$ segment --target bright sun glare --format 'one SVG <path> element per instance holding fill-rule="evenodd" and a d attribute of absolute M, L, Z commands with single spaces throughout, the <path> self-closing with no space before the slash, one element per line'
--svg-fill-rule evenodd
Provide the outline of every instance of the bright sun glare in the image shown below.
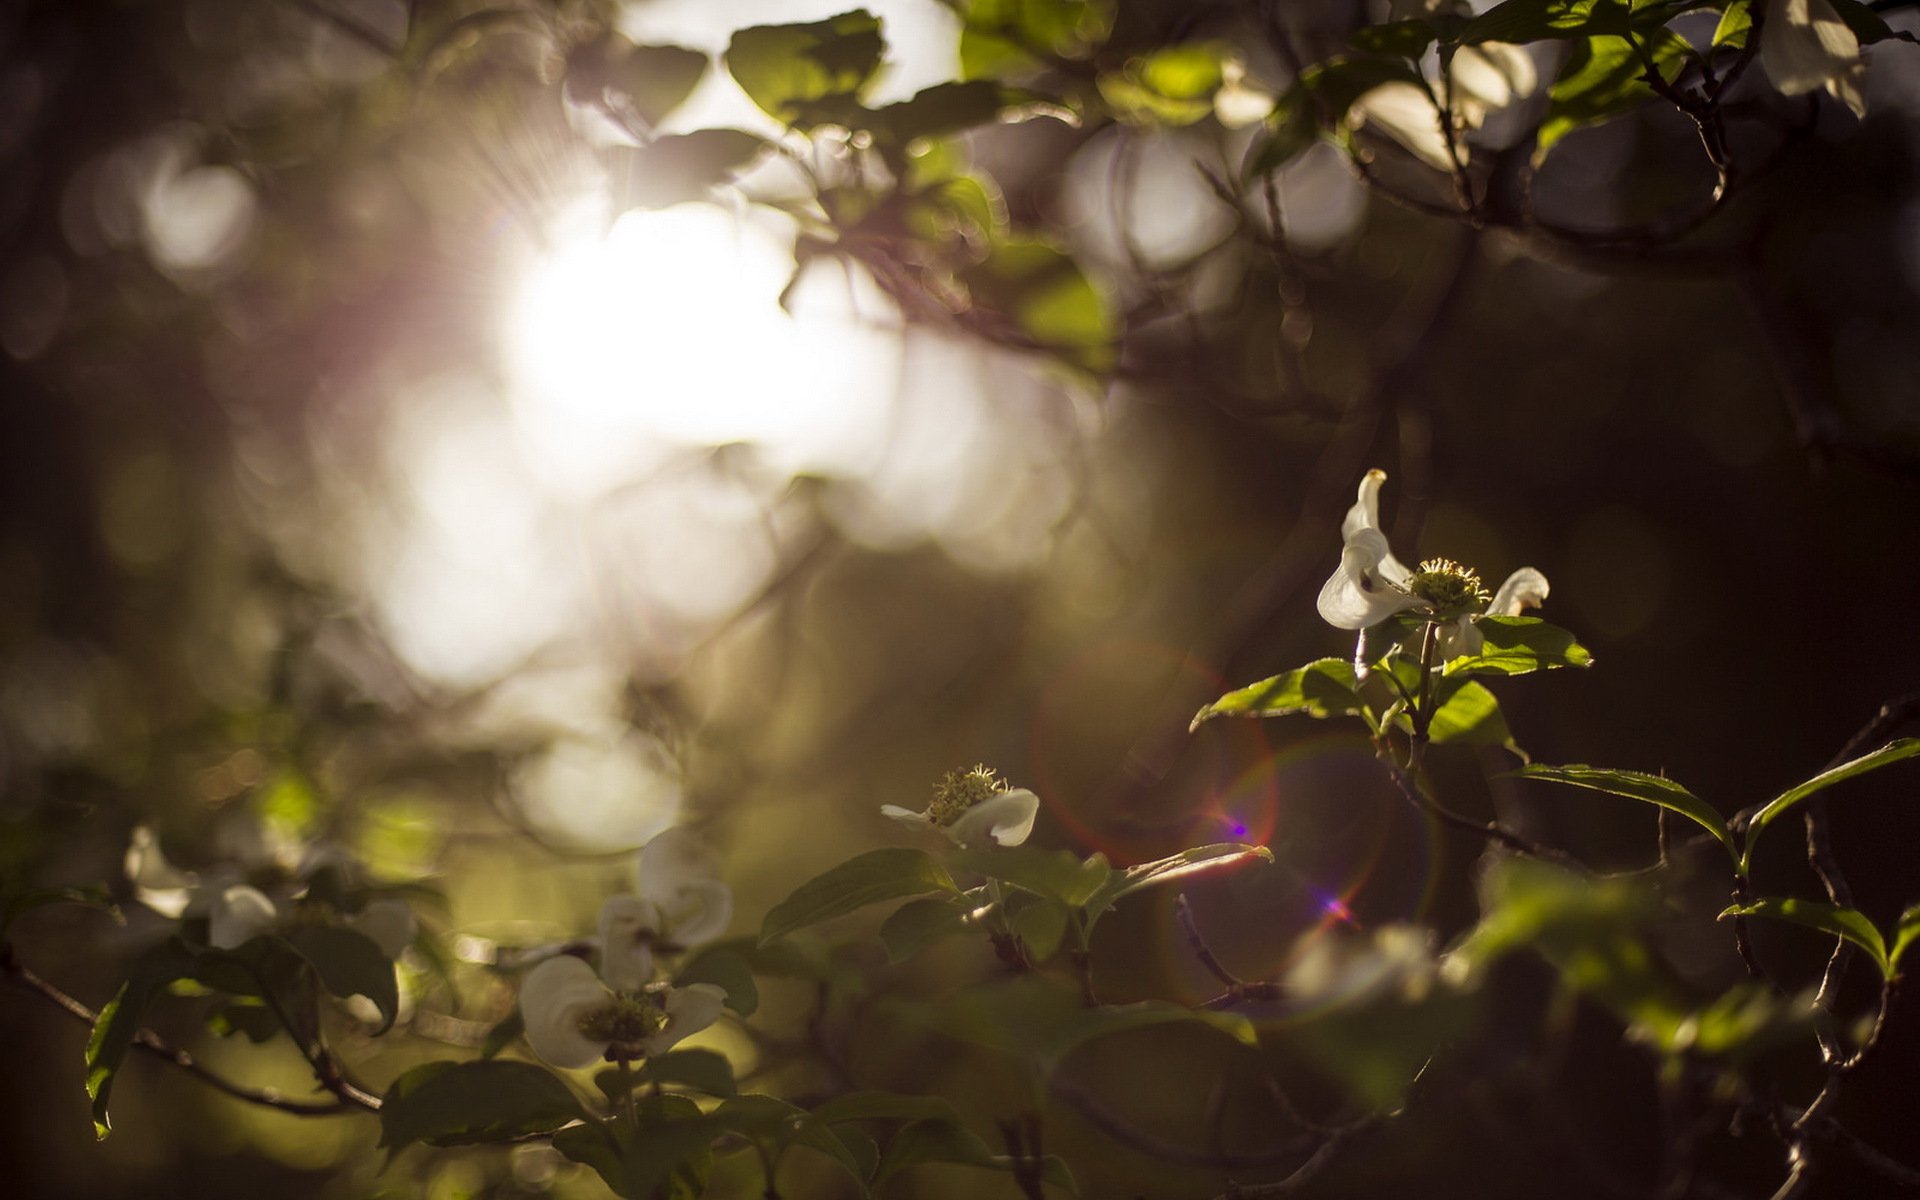
<path fill-rule="evenodd" d="M 570 490 L 599 490 L 620 483 L 676 446 L 755 442 L 790 469 L 836 466 L 880 420 L 890 379 L 874 377 L 878 331 L 859 328 L 842 295 L 838 313 L 813 303 L 796 319 L 778 304 L 794 268 L 790 243 L 769 230 L 711 206 L 696 204 L 622 215 L 602 236 L 598 224 L 584 219 L 557 233 L 553 248 L 532 265 L 514 295 L 507 321 L 516 421 L 545 473 Z"/>

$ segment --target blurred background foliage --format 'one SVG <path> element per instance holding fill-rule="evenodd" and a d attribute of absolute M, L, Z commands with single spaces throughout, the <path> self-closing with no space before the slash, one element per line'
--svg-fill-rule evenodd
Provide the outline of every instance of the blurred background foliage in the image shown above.
<path fill-rule="evenodd" d="M 671 822 L 692 823 L 723 850 L 743 933 L 797 883 L 852 852 L 898 839 L 878 805 L 919 805 L 941 772 L 984 760 L 1044 798 L 1037 841 L 1128 862 L 1246 833 L 1279 861 L 1189 888 L 1198 924 L 1242 976 L 1271 976 L 1324 940 L 1412 921 L 1452 936 L 1475 915 L 1474 844 L 1431 829 L 1400 802 L 1354 728 L 1187 720 L 1220 691 L 1347 647 L 1312 611 L 1360 472 L 1389 469 L 1392 543 L 1474 564 L 1489 580 L 1531 564 L 1555 581 L 1548 616 L 1579 633 L 1599 665 L 1501 688 L 1514 734 L 1537 758 L 1668 772 L 1731 813 L 1813 773 L 1920 668 L 1905 608 L 1920 591 L 1916 128 L 1910 47 L 1876 46 L 1865 119 L 1753 89 L 1769 166 L 1696 233 L 1655 244 L 1597 245 L 1451 221 L 1392 203 L 1319 144 L 1240 200 L 1229 194 L 1256 132 L 1219 121 L 1158 49 L 1212 42 L 1271 92 L 1379 12 L 1345 1 L 1030 6 L 1056 23 L 1046 57 L 961 28 L 968 5 L 874 2 L 887 65 L 862 101 L 872 110 L 966 75 L 1007 74 L 1034 92 L 957 109 L 894 114 L 902 130 L 964 135 L 872 146 L 885 171 L 927 185 L 916 208 L 831 127 L 769 155 L 755 141 L 685 141 L 615 180 L 614 205 L 642 207 L 603 242 L 583 240 L 610 126 L 783 134 L 716 66 L 682 106 L 606 98 L 678 67 L 592 58 L 604 30 L 717 55 L 739 27 L 832 17 L 835 3 L 547 2 L 502 8 L 450 0 L 28 0 L 0 16 L 0 866 L 12 886 L 119 882 L 132 829 L 145 823 L 188 866 L 335 841 L 385 879 L 437 883 L 436 932 L 513 945 L 580 932 L 638 844 Z M 117 1135 L 93 1146 L 79 1072 L 84 1027 L 16 989 L 0 992 L 6 1174 L 22 1197 L 596 1194 L 597 1181 L 536 1146 L 474 1155 L 412 1149 L 382 1173 L 369 1120 L 298 1120 L 239 1106 L 146 1062 L 122 1081 Z M 1615 1029 L 1586 1007 L 1559 1013 L 1546 1055 L 1539 993 L 1520 987 L 1469 1087 L 1329 1170 L 1329 1194 L 1382 1194 L 1413 1176 L 1427 1195 L 1603 1194 L 1601 1163 L 1656 1161 L 1652 1064 L 1613 1054 Z M 842 956 L 827 1039 L 861 1085 L 947 1093 L 992 1128 L 1010 1068 L 987 1054 L 927 1055 L 925 1030 L 868 1012 L 869 997 L 990 971 L 971 946 L 898 973 L 872 943 Z M 1651 220 L 1713 184 L 1692 127 L 1654 108 L 1569 137 L 1534 179 L 1534 202 L 1563 226 L 1600 230 Z M 1247 1104 L 1210 1127 L 1211 1088 L 1245 1069 L 1222 1039 L 1128 1036 L 1070 1060 L 1064 1094 L 1121 1097 L 1128 1120 L 1182 1146 L 1274 1144 L 1278 1112 Z M 1498 750 L 1434 757 L 1450 793 L 1602 868 L 1650 862 L 1654 822 L 1643 808 L 1507 780 Z M 1182 1162 L 1112 1139 L 1080 1105 L 1055 1103 L 1046 1135 L 1094 1195 L 1197 1195 L 1274 1163 Z M 1885 923 L 1911 900 L 1912 776 L 1888 772 L 1832 808 L 1860 908 Z M 158 922 L 132 905 L 124 928 L 78 908 L 37 911 L 14 930 L 15 955 L 96 1006 Z M 1214 986 L 1187 952 L 1166 894 L 1115 914 L 1095 948 L 1105 995 L 1203 1000 Z M 476 971 L 459 992 L 419 979 L 405 1035 L 363 1048 L 378 1083 L 439 1047 L 472 1045 L 511 1000 Z M 1376 1041 L 1396 1017 L 1275 1037 L 1266 1057 L 1325 1109 L 1368 1080 L 1340 1045 Z M 206 1059 L 302 1093 L 304 1067 L 288 1053 L 203 1039 Z M 1879 1074 L 1861 1082 L 1857 1132 L 1900 1145 L 1903 1093 Z M 1668 928 L 1699 981 L 1739 977 L 1723 931 Z M 826 1084 L 746 1042 L 725 1047 L 795 1094 Z M 1393 187 L 1433 188 L 1422 164 L 1382 139 L 1367 150 Z M 1761 928 L 1762 950 L 1813 978 L 1818 939 Z M 1813 895 L 1791 837 L 1758 870 Z M 813 985 L 773 983 L 768 1013 L 803 1020 Z M 970 1195 L 978 1179 L 926 1170 L 910 1195 Z"/>

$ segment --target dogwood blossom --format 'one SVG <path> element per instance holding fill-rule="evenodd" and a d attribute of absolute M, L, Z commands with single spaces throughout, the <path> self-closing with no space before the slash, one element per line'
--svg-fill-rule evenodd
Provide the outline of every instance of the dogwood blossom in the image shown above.
<path fill-rule="evenodd" d="M 1534 567 L 1524 567 L 1512 573 L 1488 601 L 1482 613 L 1471 611 L 1488 598 L 1477 573 L 1445 558 L 1423 561 L 1418 571 L 1410 570 L 1393 555 L 1378 522 L 1378 496 L 1387 474 L 1375 468 L 1362 476 L 1355 503 L 1343 518 L 1341 561 L 1322 588 L 1316 604 L 1321 617 L 1336 628 L 1361 631 L 1397 613 L 1417 610 L 1449 625 L 1443 650 L 1448 658 L 1476 652 L 1483 641 L 1473 622 L 1478 615 L 1513 616 L 1544 601 L 1550 589 L 1546 577 Z"/>
<path fill-rule="evenodd" d="M 904 823 L 934 828 L 961 846 L 979 845 L 989 841 L 1005 846 L 1021 845 L 1030 835 L 1039 809 L 1039 798 L 1031 790 L 1010 788 L 994 771 L 982 765 L 965 772 L 950 772 L 936 787 L 934 800 L 925 811 L 916 812 L 893 804 L 882 805 L 882 814 Z"/>
<path fill-rule="evenodd" d="M 1828 0 L 1764 0 L 1759 34 L 1761 62 L 1774 86 L 1785 95 L 1799 95 L 1823 88 L 1859 116 L 1865 116 L 1865 102 L 1862 86 L 1866 69 L 1858 39 Z"/>
<path fill-rule="evenodd" d="M 602 978 L 609 961 L 603 957 L 601 974 L 579 958 L 563 954 L 537 965 L 522 983 L 519 1000 L 525 1035 L 534 1052 L 548 1063 L 564 1069 L 583 1067 L 600 1060 L 627 1061 L 664 1053 L 681 1040 L 712 1025 L 720 1016 L 727 995 L 723 988 L 706 983 L 677 987 L 630 985 L 628 976 Z M 606 928 L 609 920 L 603 910 L 601 925 Z"/>

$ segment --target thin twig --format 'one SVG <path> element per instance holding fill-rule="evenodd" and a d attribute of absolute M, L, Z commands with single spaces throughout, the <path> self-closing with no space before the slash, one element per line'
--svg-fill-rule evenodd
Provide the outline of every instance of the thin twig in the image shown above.
<path fill-rule="evenodd" d="M 330 1102 L 293 1100 L 283 1096 L 275 1089 L 254 1089 L 230 1081 L 199 1062 L 186 1051 L 172 1045 L 148 1029 L 142 1028 L 135 1032 L 132 1045 L 147 1054 L 169 1063 L 225 1095 L 252 1104 L 299 1116 L 327 1116 L 356 1111 L 377 1111 L 381 1105 L 380 1097 L 361 1094 L 357 1097 L 337 1093 L 339 1099 Z M 7 955 L 0 963 L 8 975 L 70 1016 L 90 1027 L 98 1021 L 100 1014 Z"/>

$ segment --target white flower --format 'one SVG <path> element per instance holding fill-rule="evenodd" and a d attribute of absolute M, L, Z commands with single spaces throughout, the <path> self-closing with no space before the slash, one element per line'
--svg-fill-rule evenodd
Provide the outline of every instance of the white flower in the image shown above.
<path fill-rule="evenodd" d="M 1427 605 L 1407 590 L 1413 573 L 1391 554 L 1385 535 L 1378 528 L 1378 495 L 1388 475 L 1380 469 L 1369 470 L 1360 481 L 1356 502 L 1346 514 L 1341 527 L 1343 543 L 1340 565 L 1322 587 L 1316 604 L 1321 617 L 1338 629 L 1361 630 L 1402 611 Z"/>
<path fill-rule="evenodd" d="M 1406 80 L 1384 83 L 1364 93 L 1348 111 L 1352 124 L 1371 123 L 1429 165 L 1444 172 L 1454 169 L 1439 105 L 1450 98 L 1456 139 L 1453 149 L 1465 163 L 1469 151 L 1458 135 L 1481 126 L 1492 111 L 1508 106 L 1532 93 L 1539 80 L 1532 56 L 1521 46 L 1490 42 L 1460 47 L 1453 55 L 1445 78 L 1429 78 L 1428 88 Z"/>
<path fill-rule="evenodd" d="M 252 886 L 238 884 L 222 888 L 214 897 L 208 912 L 208 944 L 217 949 L 230 950 L 273 928 L 279 922 L 279 913 L 275 904 L 265 893 Z"/>
<path fill-rule="evenodd" d="M 1419 610 L 1452 620 L 1442 647 L 1447 658 L 1478 652 L 1483 640 L 1473 625 L 1475 614 L 1461 612 L 1462 607 L 1485 596 L 1476 573 L 1443 558 L 1422 563 L 1419 572 L 1411 571 L 1394 557 L 1378 524 L 1378 495 L 1387 473 L 1377 469 L 1368 471 L 1360 483 L 1356 500 L 1341 523 L 1343 544 L 1340 564 L 1322 587 L 1317 603 L 1319 613 L 1328 623 L 1340 629 L 1363 630 L 1401 611 Z M 1530 566 L 1512 572 L 1492 597 L 1482 615 L 1517 616 L 1524 608 L 1539 606 L 1550 591 L 1546 576 Z"/>
<path fill-rule="evenodd" d="M 661 937 L 682 947 L 713 939 L 726 931 L 732 915 L 731 890 L 719 878 L 718 863 L 709 849 L 687 830 L 671 828 L 654 837 L 640 852 L 636 868 L 636 888 L 658 910 Z"/>
<path fill-rule="evenodd" d="M 1540 607 L 1548 597 L 1551 588 L 1547 578 L 1535 568 L 1523 567 L 1511 574 L 1496 592 L 1483 615 L 1518 617 L 1527 608 Z M 1462 616 L 1443 634 L 1442 657 L 1447 660 L 1479 653 L 1485 642 L 1472 616 Z"/>
<path fill-rule="evenodd" d="M 681 950 L 724 933 L 732 917 L 731 890 L 717 878 L 717 865 L 711 853 L 687 831 L 672 828 L 656 836 L 640 851 L 635 872 L 636 895 L 611 896 L 602 907 L 598 928 L 603 977 L 617 990 L 635 991 L 652 979 L 654 950 Z"/>
<path fill-rule="evenodd" d="M 720 1016 L 727 993 L 712 983 L 648 990 L 621 987 L 611 988 L 582 959 L 564 955 L 543 962 L 528 974 L 520 990 L 520 1006 L 526 1038 L 537 1055 L 554 1066 L 569 1069 L 583 1067 L 602 1059 L 627 1061 L 663 1053 L 683 1039 L 712 1025 Z"/>
<path fill-rule="evenodd" d="M 989 840 L 1003 846 L 1020 845 L 1030 836 L 1039 808 L 1039 797 L 1028 789 L 1009 789 L 991 769 L 979 765 L 967 772 L 951 772 L 936 786 L 934 801 L 920 813 L 893 804 L 882 805 L 881 814 L 904 823 L 934 828 L 961 846 L 979 845 Z"/>
<path fill-rule="evenodd" d="M 1782 94 L 1793 96 L 1823 88 L 1859 116 L 1865 116 L 1865 101 L 1862 88 L 1866 68 L 1857 38 L 1827 0 L 1761 0 L 1764 6 L 1760 32 L 1760 58 L 1769 78 Z"/>

